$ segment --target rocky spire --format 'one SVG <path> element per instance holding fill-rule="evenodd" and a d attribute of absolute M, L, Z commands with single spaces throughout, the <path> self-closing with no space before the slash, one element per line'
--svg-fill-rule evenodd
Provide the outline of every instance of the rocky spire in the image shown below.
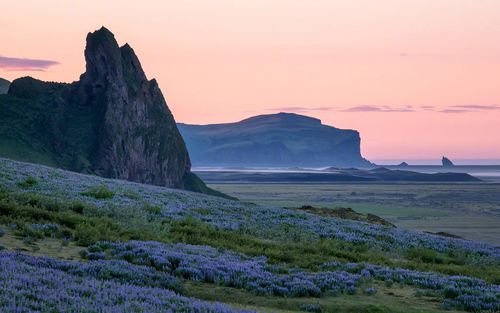
<path fill-rule="evenodd" d="M 442 159 L 442 166 L 445 167 L 450 167 L 454 166 L 454 164 L 451 160 L 446 157 L 443 156 Z"/>
<path fill-rule="evenodd" d="M 155 80 L 148 81 L 135 52 L 128 44 L 119 47 L 112 33 L 104 27 L 87 35 L 87 43 L 85 51 L 86 71 L 78 84 L 80 104 L 93 107 L 96 112 L 103 112 L 97 119 L 97 141 L 92 156 L 93 172 L 103 176 L 117 178 L 178 188 L 184 188 L 184 176 L 190 171 L 190 160 L 182 138 L 177 129 L 175 121 Z"/>

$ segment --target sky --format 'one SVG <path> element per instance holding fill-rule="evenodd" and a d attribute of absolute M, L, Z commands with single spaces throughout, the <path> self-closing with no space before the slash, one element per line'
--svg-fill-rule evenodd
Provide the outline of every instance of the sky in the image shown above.
<path fill-rule="evenodd" d="M 27 75 L 44 80 L 70 82 L 78 79 L 85 67 L 83 52 L 86 34 L 104 25 L 114 33 L 119 44 L 129 43 L 138 55 L 148 78 L 156 78 L 177 121 L 198 124 L 233 122 L 255 115 L 282 112 L 292 112 L 320 118 L 325 124 L 359 131 L 362 139 L 362 155 L 371 160 L 440 159 L 444 154 L 452 159 L 500 159 L 500 0 L 273 0 L 83 1 L 0 1 L 0 76 L 10 80 Z"/>

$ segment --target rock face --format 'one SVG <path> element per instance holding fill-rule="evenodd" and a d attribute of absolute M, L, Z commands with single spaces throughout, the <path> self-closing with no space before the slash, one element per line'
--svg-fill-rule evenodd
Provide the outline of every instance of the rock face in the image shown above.
<path fill-rule="evenodd" d="M 77 87 L 80 104 L 94 107 L 103 113 L 96 127 L 98 140 L 92 158 L 92 171 L 102 176 L 121 178 L 135 181 L 179 188 L 183 188 L 183 178 L 190 169 L 190 160 L 182 138 L 179 133 L 173 117 L 155 80 L 148 81 L 132 48 L 127 43 L 120 48 L 114 38 L 113 34 L 104 28 L 88 35 L 85 52 L 86 64 L 86 71 L 82 76 Z"/>
<path fill-rule="evenodd" d="M 454 164 L 451 160 L 446 157 L 443 156 L 442 159 L 442 166 L 445 167 L 453 167 L 454 165 Z"/>
<path fill-rule="evenodd" d="M 71 84 L 48 83 L 29 78 L 21 78 L 13 82 L 8 95 L 0 99 L 0 112 L 4 112 L 0 122 L 7 123 L 10 127 L 0 128 L 1 155 L 27 161 L 46 163 L 71 170 L 163 186 L 198 190 L 207 188 L 190 170 L 191 165 L 188 153 L 173 117 L 155 80 L 148 80 L 134 51 L 128 44 L 119 47 L 112 33 L 104 27 L 99 30 L 88 34 L 85 52 L 86 72 L 80 76 L 80 80 Z"/>
<path fill-rule="evenodd" d="M 357 131 L 340 129 L 322 124 L 319 119 L 288 113 L 278 113 L 280 114 L 263 115 L 252 117 L 236 123 L 205 125 L 199 125 L 177 124 L 185 140 L 194 166 L 312 166 L 370 167 L 372 164 L 361 156 L 360 149 L 360 137 Z"/>
<path fill-rule="evenodd" d="M 0 78 L 0 94 L 6 94 L 8 91 L 10 84 L 10 82 L 9 81 L 2 78 Z"/>

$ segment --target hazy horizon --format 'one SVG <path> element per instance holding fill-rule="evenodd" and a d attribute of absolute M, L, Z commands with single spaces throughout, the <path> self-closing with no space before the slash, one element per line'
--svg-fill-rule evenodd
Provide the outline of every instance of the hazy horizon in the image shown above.
<path fill-rule="evenodd" d="M 500 159 L 500 91 L 500 40 L 500 25 L 498 21 L 500 2 L 491 0 L 479 1 L 456 0 L 430 1 L 335 1 L 263 0 L 243 2 L 202 0 L 198 1 L 154 1 L 147 5 L 132 2 L 92 1 L 70 3 L 54 1 L 34 2 L 29 5 L 15 2 L 2 6 L 3 16 L 0 22 L 0 76 L 9 80 L 28 75 L 44 80 L 70 82 L 76 80 L 84 70 L 83 46 L 86 34 L 104 25 L 112 31 L 120 44 L 129 43 L 139 56 L 148 78 L 157 78 L 176 121 L 200 124 L 234 122 L 254 115 L 287 111 L 320 118 L 324 124 L 360 131 L 362 153 L 368 160 L 387 159 L 439 159 L 443 154 L 453 159 Z"/>
<path fill-rule="evenodd" d="M 440 158 L 436 159 L 377 159 L 369 160 L 379 165 L 396 165 L 402 162 L 406 162 L 410 165 L 441 165 L 441 159 Z M 455 165 L 500 165 L 500 159 L 490 159 L 486 158 L 482 159 L 459 159 L 461 158 L 455 159 L 448 156 Z"/>

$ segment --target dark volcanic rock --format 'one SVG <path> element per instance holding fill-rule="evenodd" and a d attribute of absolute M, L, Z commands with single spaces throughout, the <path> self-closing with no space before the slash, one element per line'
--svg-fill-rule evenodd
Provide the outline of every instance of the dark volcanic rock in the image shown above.
<path fill-rule="evenodd" d="M 454 166 L 454 164 L 451 160 L 446 157 L 443 156 L 442 159 L 442 166 L 445 167 L 450 167 Z"/>
<path fill-rule="evenodd" d="M 321 166 L 362 167 L 369 167 L 373 165 L 361 156 L 360 147 L 360 137 L 358 131 L 340 129 L 322 124 L 319 119 L 288 113 L 277 113 L 279 114 L 262 115 L 253 117 L 234 123 L 206 125 L 199 125 L 177 124 L 185 140 L 194 165 L 199 166 L 300 166 L 317 167 Z"/>
<path fill-rule="evenodd" d="M 132 48 L 127 44 L 120 48 L 114 38 L 113 34 L 103 27 L 102 29 L 88 35 L 85 52 L 86 62 L 86 72 L 82 75 L 78 88 L 78 97 L 84 105 L 93 106 L 103 114 L 96 126 L 98 140 L 92 158 L 92 171 L 102 176 L 120 178 L 140 182 L 179 188 L 184 187 L 183 177 L 190 171 L 190 160 L 182 138 L 179 133 L 173 117 L 155 80 L 148 81 Z"/>
<path fill-rule="evenodd" d="M 52 165 L 71 170 L 95 174 L 106 177 L 124 179 L 142 183 L 211 192 L 191 171 L 190 158 L 174 119 L 155 80 L 148 80 L 134 51 L 127 43 L 120 48 L 112 33 L 104 27 L 99 30 L 88 34 L 85 52 L 86 72 L 82 74 L 79 81 L 69 84 L 43 82 L 30 78 L 21 78 L 13 82 L 8 95 L 0 98 L 0 125 L 0 139 L 4 140 L 0 155 L 21 160 Z"/>

